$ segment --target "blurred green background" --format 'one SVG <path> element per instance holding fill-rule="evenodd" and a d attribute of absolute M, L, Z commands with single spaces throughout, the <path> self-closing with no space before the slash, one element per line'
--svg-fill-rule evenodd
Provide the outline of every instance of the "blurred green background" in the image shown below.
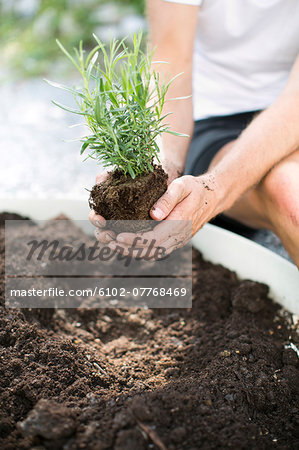
<path fill-rule="evenodd" d="M 54 39 L 58 38 L 70 52 L 82 39 L 87 50 L 95 45 L 93 32 L 104 42 L 108 42 L 112 37 L 122 38 L 141 29 L 146 30 L 146 22 L 144 16 L 144 0 L 0 0 L 0 44 L 1 48 L 0 65 L 0 188 L 1 196 L 7 198 L 84 198 L 87 202 L 89 188 L 93 185 L 96 174 L 103 169 L 92 160 L 82 161 L 80 154 L 80 142 L 72 142 L 88 132 L 80 119 L 54 106 L 52 100 L 70 106 L 74 103 L 72 95 L 68 92 L 53 88 L 44 81 L 45 78 L 71 86 L 81 81 L 78 73 L 58 47 Z"/>
<path fill-rule="evenodd" d="M 121 37 L 145 27 L 145 22 L 143 18 L 145 0 L 116 0 L 112 1 L 102 0 L 0 0 L 0 39 L 2 52 L 1 57 L 1 78 L 20 78 L 37 76 L 71 70 L 60 53 L 55 41 L 57 37 L 69 48 L 77 45 L 82 38 L 85 46 L 93 45 L 92 33 L 96 33 L 102 40 L 107 41 L 112 37 Z"/>

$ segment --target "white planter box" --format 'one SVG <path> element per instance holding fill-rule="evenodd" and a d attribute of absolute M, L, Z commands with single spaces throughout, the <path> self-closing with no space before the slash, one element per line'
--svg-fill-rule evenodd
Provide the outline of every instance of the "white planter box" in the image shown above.
<path fill-rule="evenodd" d="M 295 314 L 299 314 L 299 270 L 291 263 L 267 249 L 247 239 L 212 225 L 208 224 L 193 237 L 193 246 L 200 250 L 206 259 L 224 266 L 237 273 L 240 278 L 262 282 L 269 285 L 271 298 Z M 87 202 L 78 200 L 50 199 L 0 199 L 0 211 L 14 212 L 41 220 L 52 218 L 62 213 L 72 219 L 87 220 L 89 210 Z"/>

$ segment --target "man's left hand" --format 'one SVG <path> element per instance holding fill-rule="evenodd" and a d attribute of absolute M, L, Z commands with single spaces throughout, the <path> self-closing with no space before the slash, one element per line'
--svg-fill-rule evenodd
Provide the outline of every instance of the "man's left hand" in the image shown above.
<path fill-rule="evenodd" d="M 145 251 L 149 244 L 154 240 L 155 244 L 154 248 L 159 247 L 166 249 L 166 254 L 186 244 L 191 239 L 191 227 L 186 226 L 186 221 L 192 221 L 192 236 L 207 222 L 218 213 L 218 203 L 214 181 L 208 174 L 197 177 L 188 175 L 177 178 L 169 184 L 168 188 L 164 195 L 160 198 L 152 208 L 150 213 L 153 219 L 159 221 L 158 225 L 152 230 L 144 233 L 122 233 L 116 236 L 116 239 L 108 243 L 109 247 L 113 249 L 122 247 L 124 254 L 129 253 L 129 249 L 132 245 L 136 237 L 142 237 L 142 241 L 139 239 L 138 247 L 144 247 Z"/>

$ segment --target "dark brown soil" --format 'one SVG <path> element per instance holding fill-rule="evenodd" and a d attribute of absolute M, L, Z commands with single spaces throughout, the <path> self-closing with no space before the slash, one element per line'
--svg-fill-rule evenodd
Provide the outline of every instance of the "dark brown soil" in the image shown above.
<path fill-rule="evenodd" d="M 127 221 L 144 221 L 139 223 L 128 223 L 125 228 L 129 231 L 144 231 L 151 228 L 148 220 L 152 220 L 149 214 L 151 208 L 154 204 L 164 193 L 167 189 L 167 175 L 161 166 L 155 166 L 153 171 L 144 176 L 133 179 L 119 171 L 110 172 L 106 180 L 92 188 L 89 201 L 90 208 L 107 220 L 114 221 L 126 220 Z M 116 223 L 111 225 L 115 231 L 119 231 Z"/>
<path fill-rule="evenodd" d="M 193 309 L 149 310 L 140 309 L 64 310 L 13 310 L 3 308 L 4 228 L 0 227 L 1 276 L 0 293 L 2 305 L 0 309 L 0 448 L 5 450 L 26 449 L 76 450 L 81 449 L 99 450 L 104 449 L 126 450 L 157 449 L 179 450 L 212 449 L 297 449 L 299 441 L 298 414 L 298 357 L 292 349 L 285 349 L 285 343 L 296 342 L 295 329 L 290 316 L 269 300 L 266 286 L 249 281 L 241 281 L 229 270 L 204 261 L 198 252 L 194 252 L 193 277 Z M 79 233 L 78 229 L 70 224 L 69 233 Z"/>

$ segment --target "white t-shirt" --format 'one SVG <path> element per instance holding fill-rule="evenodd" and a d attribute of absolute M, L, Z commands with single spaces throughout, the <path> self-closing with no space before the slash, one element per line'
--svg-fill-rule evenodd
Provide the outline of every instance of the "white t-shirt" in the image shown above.
<path fill-rule="evenodd" d="M 198 16 L 198 24 L 194 50 L 193 87 L 194 120 L 213 116 L 225 115 L 266 108 L 275 100 L 285 85 L 291 68 L 299 52 L 299 0 L 165 0 L 175 3 L 182 3 L 190 5 L 200 5 Z"/>

